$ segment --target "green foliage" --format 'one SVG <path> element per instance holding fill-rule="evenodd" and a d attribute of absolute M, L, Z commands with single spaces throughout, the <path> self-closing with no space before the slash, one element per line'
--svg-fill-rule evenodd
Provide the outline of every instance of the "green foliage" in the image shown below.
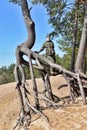
<path fill-rule="evenodd" d="M 7 67 L 5 66 L 1 67 L 0 70 L 0 84 L 2 84 L 12 82 L 14 81 L 14 73 L 13 75 L 14 64 L 11 64 L 11 65 Z"/>
<path fill-rule="evenodd" d="M 6 73 L 2 73 L 4 74 L 0 75 L 0 84 L 4 84 L 9 82 L 9 78 L 7 74 Z"/>
<path fill-rule="evenodd" d="M 70 63 L 71 55 L 69 54 L 64 54 L 64 56 L 63 57 L 59 57 L 59 55 L 56 55 L 56 64 L 58 64 L 69 70 L 70 68 Z"/>
<path fill-rule="evenodd" d="M 66 0 L 52 0 L 54 1 L 48 0 L 32 0 L 30 1 L 34 4 L 42 4 L 46 9 L 49 16 L 49 18 L 48 23 L 52 25 L 53 29 L 54 29 L 52 33 L 53 36 L 58 35 L 59 37 L 59 33 L 62 31 L 64 23 L 63 19 L 64 13 L 67 11 L 65 10 L 66 4 Z"/>
<path fill-rule="evenodd" d="M 9 0 L 9 2 L 13 2 L 15 4 L 19 4 L 20 2 L 20 0 Z"/>
<path fill-rule="evenodd" d="M 25 66 L 23 66 L 26 76 L 26 79 L 30 79 L 31 77 L 29 67 Z M 39 78 L 40 76 L 40 74 L 38 70 L 36 69 L 34 69 L 35 78 Z"/>
<path fill-rule="evenodd" d="M 38 70 L 36 69 L 34 69 L 35 78 L 37 78 L 41 77 L 41 76 Z"/>

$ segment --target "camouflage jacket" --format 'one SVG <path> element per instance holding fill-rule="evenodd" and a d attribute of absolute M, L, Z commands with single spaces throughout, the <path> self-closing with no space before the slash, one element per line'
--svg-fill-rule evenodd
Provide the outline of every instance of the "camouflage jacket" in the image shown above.
<path fill-rule="evenodd" d="M 40 52 L 44 50 L 45 48 L 46 50 L 46 55 L 51 56 L 55 55 L 54 44 L 51 40 L 49 41 L 44 42 L 44 43 L 41 48 L 40 51 Z"/>

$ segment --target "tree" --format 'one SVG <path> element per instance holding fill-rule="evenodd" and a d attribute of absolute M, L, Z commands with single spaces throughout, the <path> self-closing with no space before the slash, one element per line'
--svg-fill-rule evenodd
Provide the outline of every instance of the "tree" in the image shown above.
<path fill-rule="evenodd" d="M 79 72 L 83 72 L 83 69 L 82 69 L 84 62 L 85 55 L 86 51 L 87 43 L 87 1 L 85 0 L 85 4 L 84 2 L 85 6 L 85 12 L 84 23 L 82 32 L 82 36 L 81 37 L 79 49 L 76 62 L 75 67 L 75 71 Z"/>
<path fill-rule="evenodd" d="M 37 57 L 34 57 L 30 50 L 33 46 L 35 41 L 35 24 L 32 19 L 30 14 L 31 8 L 29 10 L 27 0 L 21 0 L 17 1 L 13 0 L 14 1 L 10 0 L 13 2 L 19 3 L 19 4 L 21 8 L 24 19 L 28 34 L 28 39 L 23 43 L 18 46 L 17 45 L 16 54 L 16 64 L 14 69 L 14 73 L 16 82 L 16 87 L 18 91 L 20 97 L 20 101 L 21 107 L 22 107 L 19 115 L 19 119 L 15 127 L 14 126 L 14 130 L 19 124 L 19 128 L 21 125 L 21 127 L 25 127 L 26 130 L 28 125 L 29 125 L 31 117 L 31 111 L 29 110 L 33 110 L 36 114 L 37 113 L 42 116 L 47 120 L 46 116 L 40 111 L 38 110 L 40 109 L 39 106 L 39 102 L 37 88 L 34 72 L 34 70 L 32 62 L 32 58 L 36 60 L 39 65 L 40 65 L 39 61 L 38 61 Z M 27 82 L 26 84 L 26 79 L 25 72 L 23 68 L 23 65 L 25 65 L 29 67 L 30 71 L 31 78 L 32 80 L 33 88 L 34 96 L 33 94 L 35 101 L 35 107 L 34 107 L 31 105 L 28 97 L 27 94 L 29 94 L 28 90 L 26 88 Z M 42 77 L 46 80 L 44 80 L 45 87 L 47 85 L 50 89 L 49 93 L 53 94 L 50 92 L 52 92 L 51 90 L 50 83 L 48 75 L 46 75 L 46 78 Z M 29 59 L 29 61 L 28 63 L 25 59 L 24 61 L 23 55 L 27 55 Z M 35 67 L 39 69 L 43 69 L 37 66 Z M 21 76 L 20 78 L 19 70 L 21 72 Z M 22 90 L 23 87 L 23 92 Z M 45 100 L 47 100 L 46 98 Z"/>

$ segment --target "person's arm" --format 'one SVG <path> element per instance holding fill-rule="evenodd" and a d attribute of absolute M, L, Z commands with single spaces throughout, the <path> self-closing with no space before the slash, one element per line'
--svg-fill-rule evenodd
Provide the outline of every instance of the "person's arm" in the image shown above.
<path fill-rule="evenodd" d="M 38 53 L 42 52 L 45 48 L 45 43 L 44 43 L 41 48 L 38 52 Z"/>
<path fill-rule="evenodd" d="M 54 48 L 54 42 L 52 40 L 51 42 L 53 45 L 53 50 Z"/>

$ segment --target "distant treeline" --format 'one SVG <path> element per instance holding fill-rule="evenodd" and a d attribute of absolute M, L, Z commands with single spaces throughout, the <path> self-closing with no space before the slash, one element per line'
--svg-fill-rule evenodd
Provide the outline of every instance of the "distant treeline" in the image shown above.
<path fill-rule="evenodd" d="M 13 73 L 15 64 L 11 64 L 11 65 L 7 67 L 8 66 L 2 66 L 0 69 L 0 85 L 3 84 L 9 83 L 10 82 L 14 82 L 15 81 L 14 72 Z M 26 79 L 30 79 L 30 75 L 28 67 L 24 66 L 22 67 L 24 68 L 26 75 Z M 40 77 L 40 76 L 39 72 L 35 69 L 34 71 L 35 75 L 36 78 Z"/>

